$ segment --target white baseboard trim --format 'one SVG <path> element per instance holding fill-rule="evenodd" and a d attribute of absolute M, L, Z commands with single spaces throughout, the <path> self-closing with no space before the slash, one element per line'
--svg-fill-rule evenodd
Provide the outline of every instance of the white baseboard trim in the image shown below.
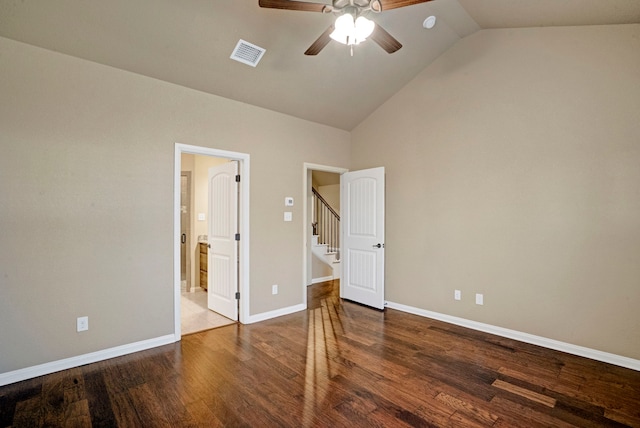
<path fill-rule="evenodd" d="M 2 386 L 48 374 L 72 368 L 129 354 L 176 342 L 181 339 L 171 334 L 163 336 L 94 352 L 38 365 L 8 372 L 0 373 L 0 386 Z"/>
<path fill-rule="evenodd" d="M 591 359 L 639 371 L 640 371 L 640 360 L 630 358 L 597 350 L 526 333 L 448 315 L 426 310 L 392 302 L 386 302 L 386 307 L 397 310 L 445 322 L 515 340 Z"/>
<path fill-rule="evenodd" d="M 312 279 L 312 280 L 311 284 L 315 284 L 332 280 L 334 279 L 334 276 L 326 276 L 324 277 L 316 278 Z"/>
<path fill-rule="evenodd" d="M 297 312 L 302 311 L 307 309 L 306 305 L 302 304 L 292 306 L 283 308 L 277 310 L 271 311 L 249 316 L 249 318 L 246 324 L 250 324 L 282 316 Z"/>

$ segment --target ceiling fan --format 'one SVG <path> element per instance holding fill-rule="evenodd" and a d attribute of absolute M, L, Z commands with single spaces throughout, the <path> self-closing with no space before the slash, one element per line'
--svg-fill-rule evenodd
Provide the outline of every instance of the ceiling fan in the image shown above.
<path fill-rule="evenodd" d="M 333 13 L 338 16 L 334 24 L 330 25 L 310 47 L 305 51 L 305 55 L 317 55 L 332 39 L 351 47 L 351 52 L 353 56 L 353 47 L 369 37 L 384 50 L 389 53 L 397 52 L 403 45 L 381 27 L 365 17 L 370 13 L 378 13 L 388 10 L 427 2 L 432 0 L 332 0 L 331 5 L 304 1 L 288 0 L 259 0 L 259 6 L 265 8 L 305 11 L 328 13 Z"/>

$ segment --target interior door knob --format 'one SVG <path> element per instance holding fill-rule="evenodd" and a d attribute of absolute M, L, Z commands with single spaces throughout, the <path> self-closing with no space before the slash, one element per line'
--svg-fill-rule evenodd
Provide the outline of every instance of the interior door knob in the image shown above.
<path fill-rule="evenodd" d="M 372 246 L 375 248 L 382 248 L 382 244 L 380 243 L 377 244 Z"/>

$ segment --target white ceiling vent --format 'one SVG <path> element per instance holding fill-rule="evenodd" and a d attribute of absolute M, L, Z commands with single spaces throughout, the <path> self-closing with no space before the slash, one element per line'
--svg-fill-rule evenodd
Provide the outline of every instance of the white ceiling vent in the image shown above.
<path fill-rule="evenodd" d="M 240 39 L 232 53 L 230 58 L 248 65 L 255 67 L 258 63 L 262 57 L 266 50 L 265 49 Z"/>

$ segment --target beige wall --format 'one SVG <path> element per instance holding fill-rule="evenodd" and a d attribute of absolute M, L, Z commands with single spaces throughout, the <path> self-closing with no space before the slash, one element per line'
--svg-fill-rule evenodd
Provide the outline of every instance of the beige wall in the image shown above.
<path fill-rule="evenodd" d="M 0 326 L 0 373 L 174 333 L 173 239 L 174 143 L 181 143 L 247 153 L 251 155 L 251 308 L 252 315 L 302 303 L 303 286 L 302 257 L 302 204 L 292 207 L 294 222 L 282 222 L 284 196 L 302 199 L 302 167 L 304 162 L 348 167 L 350 133 L 75 58 L 0 38 L 0 196 Z M 75 333 L 76 317 L 89 316 L 89 332 Z M 271 295 L 271 284 L 279 284 L 279 295 Z"/>
<path fill-rule="evenodd" d="M 587 27 L 485 30 L 463 39 L 375 112 L 352 133 L 352 169 L 385 165 L 387 181 L 386 300 L 499 326 L 633 358 L 640 358 L 640 117 L 640 25 Z M 474 305 L 474 293 L 484 293 L 484 306 Z M 454 289 L 463 290 L 460 303 L 453 300 Z"/>

